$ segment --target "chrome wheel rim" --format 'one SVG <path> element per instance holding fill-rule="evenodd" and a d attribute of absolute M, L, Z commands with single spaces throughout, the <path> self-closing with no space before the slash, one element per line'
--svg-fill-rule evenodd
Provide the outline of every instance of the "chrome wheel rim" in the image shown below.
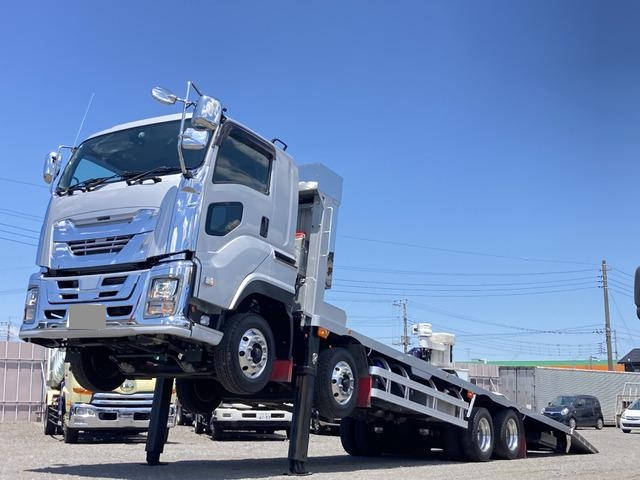
<path fill-rule="evenodd" d="M 507 420 L 506 429 L 506 439 L 507 447 L 510 451 L 514 451 L 517 449 L 519 436 L 518 428 L 516 420 L 512 418 Z"/>
<path fill-rule="evenodd" d="M 492 440 L 491 429 L 489 422 L 487 418 L 481 418 L 478 423 L 477 434 L 477 444 L 479 448 L 483 453 L 488 451 L 490 449 Z"/>
<path fill-rule="evenodd" d="M 343 405 L 349 402 L 353 394 L 354 390 L 355 381 L 352 370 L 348 363 L 344 361 L 339 361 L 334 367 L 331 379 L 331 386 L 333 397 L 338 404 Z"/>
<path fill-rule="evenodd" d="M 259 329 L 255 328 L 250 328 L 242 335 L 238 350 L 238 356 L 240 368 L 244 376 L 251 379 L 259 377 L 264 371 L 267 365 L 268 353 L 268 348 L 265 335 Z"/>

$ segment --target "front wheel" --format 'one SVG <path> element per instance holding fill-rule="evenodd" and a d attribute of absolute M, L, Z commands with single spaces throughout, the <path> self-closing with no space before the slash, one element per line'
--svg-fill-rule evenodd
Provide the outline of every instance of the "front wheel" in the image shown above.
<path fill-rule="evenodd" d="M 576 429 L 577 425 L 575 418 L 571 417 L 569 420 L 568 425 L 572 430 L 575 429 Z"/>
<path fill-rule="evenodd" d="M 320 417 L 329 419 L 346 417 L 353 413 L 356 406 L 358 394 L 357 368 L 351 352 L 344 348 L 331 348 L 320 353 L 317 365 L 317 372 L 314 393 L 314 402 Z"/>
<path fill-rule="evenodd" d="M 78 351 L 69 352 L 70 368 L 79 384 L 84 388 L 93 392 L 109 392 L 120 386 L 126 379 L 119 369 L 115 362 L 110 359 L 110 353 L 108 349 L 100 347 L 86 347 Z"/>
<path fill-rule="evenodd" d="M 220 343 L 214 350 L 214 362 L 216 375 L 223 387 L 230 392 L 241 395 L 257 393 L 266 386 L 271 376 L 275 359 L 275 341 L 270 326 L 264 318 L 253 312 L 232 315 L 222 327 L 223 337 Z"/>
<path fill-rule="evenodd" d="M 629 429 L 621 429 L 623 433 L 627 434 L 631 432 L 631 430 Z"/>
<path fill-rule="evenodd" d="M 56 434 L 58 430 L 57 422 L 53 421 L 54 417 L 57 413 L 57 409 L 53 406 L 49 405 L 46 405 L 45 410 L 43 415 L 44 431 L 44 435 L 48 435 L 51 436 Z"/>

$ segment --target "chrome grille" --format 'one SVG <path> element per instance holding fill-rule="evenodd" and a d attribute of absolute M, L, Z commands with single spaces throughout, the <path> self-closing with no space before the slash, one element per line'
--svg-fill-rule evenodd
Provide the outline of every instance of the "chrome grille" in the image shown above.
<path fill-rule="evenodd" d="M 72 241 L 66 242 L 74 255 L 81 256 L 97 254 L 114 253 L 118 253 L 125 247 L 133 235 L 125 235 L 121 236 L 117 236 L 94 239 Z"/>
<path fill-rule="evenodd" d="M 146 408 L 151 409 L 153 401 L 154 393 L 144 393 L 124 394 L 112 392 L 105 393 L 94 393 L 90 404 L 100 407 L 109 407 L 117 409 L 124 408 Z"/>

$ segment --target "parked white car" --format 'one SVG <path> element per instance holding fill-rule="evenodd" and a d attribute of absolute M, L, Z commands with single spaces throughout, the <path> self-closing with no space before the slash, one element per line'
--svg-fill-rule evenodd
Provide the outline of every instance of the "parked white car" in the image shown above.
<path fill-rule="evenodd" d="M 638 399 L 627 408 L 622 414 L 620 421 L 620 427 L 623 433 L 630 433 L 632 429 L 640 429 L 640 399 Z"/>

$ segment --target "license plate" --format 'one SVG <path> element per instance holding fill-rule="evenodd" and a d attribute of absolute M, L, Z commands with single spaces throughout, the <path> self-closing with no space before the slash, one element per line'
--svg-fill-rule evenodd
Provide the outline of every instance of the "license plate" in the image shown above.
<path fill-rule="evenodd" d="M 258 412 L 257 415 L 257 419 L 260 420 L 270 420 L 271 418 L 271 414 L 266 412 Z"/>
<path fill-rule="evenodd" d="M 72 305 L 69 307 L 67 324 L 68 329 L 88 329 L 93 330 L 106 328 L 106 308 L 104 305 L 94 304 L 87 305 L 83 304 L 81 305 Z"/>

